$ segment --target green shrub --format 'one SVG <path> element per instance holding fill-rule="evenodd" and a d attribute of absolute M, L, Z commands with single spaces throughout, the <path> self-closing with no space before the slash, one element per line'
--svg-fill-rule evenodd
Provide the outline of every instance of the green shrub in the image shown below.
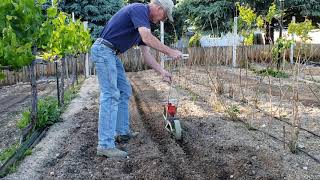
<path fill-rule="evenodd" d="M 67 105 L 71 103 L 72 99 L 74 99 L 77 95 L 80 89 L 81 85 L 82 84 L 79 84 L 65 91 L 64 100 L 65 98 L 65 104 L 64 108 L 59 107 L 58 105 L 58 101 L 56 97 L 50 96 L 44 98 L 40 98 L 38 102 L 38 107 L 37 120 L 36 129 L 38 129 L 46 127 L 51 125 L 57 122 L 62 112 Z M 23 129 L 29 125 L 31 121 L 30 110 L 29 110 L 22 112 L 22 118 L 18 121 L 17 126 L 19 129 Z"/>
<path fill-rule="evenodd" d="M 30 114 L 30 110 L 26 110 L 28 111 L 24 111 L 22 114 L 22 116 L 21 120 L 18 121 L 17 126 L 19 129 L 23 129 L 29 125 L 31 121 Z"/>
<path fill-rule="evenodd" d="M 201 34 L 196 34 L 190 38 L 189 43 L 189 47 L 200 47 L 200 44 Z"/>
<path fill-rule="evenodd" d="M 257 74 L 264 76 L 271 76 L 277 78 L 288 78 L 289 76 L 288 74 L 282 71 L 275 70 L 271 68 L 261 69 L 263 70 L 257 70 L 253 68 L 250 68 L 251 70 Z"/>
<path fill-rule="evenodd" d="M 53 124 L 58 121 L 61 113 L 61 110 L 58 105 L 58 100 L 54 97 L 50 96 L 39 100 L 38 103 L 38 111 L 37 120 L 36 129 L 39 129 L 44 127 L 49 126 Z"/>
<path fill-rule="evenodd" d="M 8 148 L 3 151 L 0 155 L 0 162 L 5 161 L 14 154 L 18 147 L 18 143 L 15 144 Z"/>
<path fill-rule="evenodd" d="M 67 105 L 71 103 L 72 99 L 74 99 L 78 94 L 80 87 L 81 86 L 74 86 L 76 87 L 71 87 L 70 89 L 66 91 L 64 97 L 65 101 L 65 105 Z"/>
<path fill-rule="evenodd" d="M 238 121 L 239 119 L 240 112 L 239 108 L 235 105 L 233 105 L 229 107 L 225 110 L 226 112 L 229 116 L 232 121 Z"/>

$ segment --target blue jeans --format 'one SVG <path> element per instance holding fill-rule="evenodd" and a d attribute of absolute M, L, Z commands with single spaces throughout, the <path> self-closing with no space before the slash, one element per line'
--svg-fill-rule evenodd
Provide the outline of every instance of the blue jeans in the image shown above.
<path fill-rule="evenodd" d="M 100 107 L 99 112 L 98 135 L 98 146 L 102 148 L 115 148 L 115 135 L 125 135 L 129 133 L 129 100 L 132 93 L 132 89 L 130 84 L 126 76 L 124 68 L 122 63 L 113 50 L 109 48 L 102 44 L 95 42 L 91 49 L 91 59 L 95 64 L 99 83 L 100 91 Z"/>

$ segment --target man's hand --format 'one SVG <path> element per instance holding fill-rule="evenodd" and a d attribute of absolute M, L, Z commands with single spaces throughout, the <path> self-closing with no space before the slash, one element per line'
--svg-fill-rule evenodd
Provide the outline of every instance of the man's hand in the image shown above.
<path fill-rule="evenodd" d="M 168 54 L 168 56 L 172 58 L 174 60 L 182 59 L 183 53 L 181 51 L 173 49 L 171 49 L 171 50 Z"/>
<path fill-rule="evenodd" d="M 173 59 L 174 60 L 181 59 L 183 55 L 182 52 L 178 51 L 179 50 L 172 49 L 169 47 L 161 43 L 151 32 L 151 30 L 145 27 L 139 27 L 138 30 L 142 40 L 146 45 L 160 51 L 161 52 L 167 55 Z"/>
<path fill-rule="evenodd" d="M 168 72 L 165 70 L 164 69 L 161 73 L 161 75 L 163 79 L 163 81 L 170 83 L 171 83 L 172 77 L 172 75 Z"/>

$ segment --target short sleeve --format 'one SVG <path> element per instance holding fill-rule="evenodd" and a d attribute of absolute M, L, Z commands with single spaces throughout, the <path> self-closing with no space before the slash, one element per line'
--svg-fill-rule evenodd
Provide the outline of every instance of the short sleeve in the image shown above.
<path fill-rule="evenodd" d="M 133 6 L 129 11 L 129 15 L 131 20 L 133 24 L 136 29 L 140 27 L 145 27 L 149 29 L 151 29 L 150 26 L 149 15 L 147 7 L 144 5 L 142 4 L 138 6 Z"/>

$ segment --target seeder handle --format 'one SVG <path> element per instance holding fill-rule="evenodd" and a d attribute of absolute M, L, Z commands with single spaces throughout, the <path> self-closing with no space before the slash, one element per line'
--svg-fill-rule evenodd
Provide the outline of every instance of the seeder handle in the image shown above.
<path fill-rule="evenodd" d="M 171 61 L 174 59 L 168 56 L 162 56 L 161 59 L 165 61 Z M 189 59 L 189 54 L 183 54 L 182 57 L 183 60 Z"/>

